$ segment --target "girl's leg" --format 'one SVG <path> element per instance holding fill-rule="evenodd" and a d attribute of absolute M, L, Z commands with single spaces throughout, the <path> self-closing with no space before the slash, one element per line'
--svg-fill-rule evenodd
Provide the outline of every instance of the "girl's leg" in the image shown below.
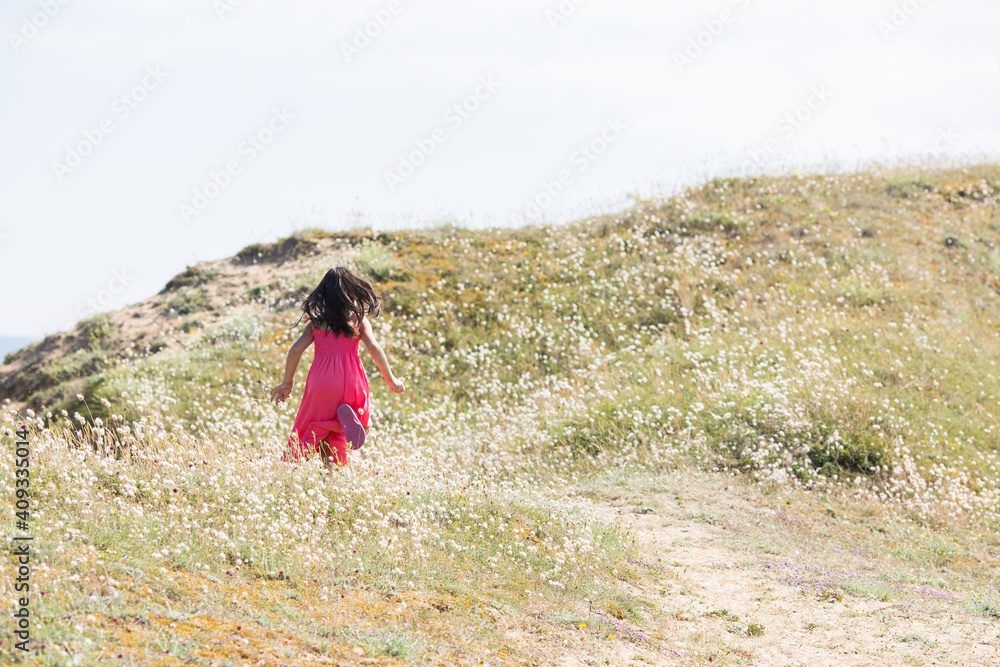
<path fill-rule="evenodd" d="M 328 438 L 324 438 L 319 444 L 319 450 L 324 467 L 328 470 L 332 471 L 333 467 L 331 460 L 331 449 L 328 442 Z"/>
<path fill-rule="evenodd" d="M 339 466 L 347 466 L 347 453 L 348 449 L 346 440 L 339 440 L 333 443 L 333 453 L 337 460 L 333 462 Z"/>
<path fill-rule="evenodd" d="M 347 440 L 342 433 L 340 434 L 331 433 L 329 437 L 330 441 L 330 450 L 334 459 L 333 463 L 337 466 L 346 466 L 348 463 L 348 455 L 349 449 Z"/>

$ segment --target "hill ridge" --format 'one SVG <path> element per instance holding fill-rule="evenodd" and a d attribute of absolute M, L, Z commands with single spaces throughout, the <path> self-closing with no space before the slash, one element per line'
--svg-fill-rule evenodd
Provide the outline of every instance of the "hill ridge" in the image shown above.
<path fill-rule="evenodd" d="M 444 664 L 585 664 L 629 658 L 651 664 L 736 664 L 820 660 L 839 665 L 894 661 L 980 664 L 996 651 L 994 620 L 1000 616 L 1000 437 L 995 406 L 1000 395 L 1000 165 L 934 171 L 911 170 L 712 181 L 665 200 L 638 201 L 629 211 L 557 227 L 338 234 L 314 230 L 187 269 L 143 303 L 92 320 L 8 358 L 0 383 L 7 402 L 0 439 L 13 452 L 16 428 L 25 423 L 32 448 L 33 522 L 47 595 L 36 601 L 38 663 L 98 664 L 112 654 L 140 664 L 242 659 L 252 663 L 341 664 L 410 660 Z M 373 392 L 372 431 L 351 464 L 328 475 L 316 459 L 280 464 L 311 353 L 302 359 L 291 401 L 278 407 L 266 399 L 298 330 L 300 297 L 336 262 L 368 275 L 385 298 L 373 328 L 409 390 L 392 396 L 365 357 Z M 14 479 L 13 457 L 0 457 L 0 473 Z M 15 487 L 0 489 L 13 507 Z"/>

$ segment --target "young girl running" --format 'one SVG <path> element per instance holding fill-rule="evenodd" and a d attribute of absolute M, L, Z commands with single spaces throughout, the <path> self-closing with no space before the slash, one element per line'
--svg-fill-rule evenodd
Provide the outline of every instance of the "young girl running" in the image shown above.
<path fill-rule="evenodd" d="M 290 349 L 286 362 L 284 382 L 271 390 L 270 397 L 276 404 L 287 400 L 292 391 L 296 371 L 302 354 L 315 341 L 316 349 L 286 453 L 281 460 L 294 460 L 318 450 L 327 469 L 332 469 L 331 454 L 336 465 L 346 465 L 349 442 L 354 450 L 363 445 L 370 423 L 370 391 L 367 377 L 359 356 L 358 343 L 362 340 L 393 393 L 405 392 L 403 382 L 392 374 L 386 355 L 374 337 L 367 315 L 377 316 L 380 311 L 380 297 L 369 283 L 347 269 L 340 267 L 329 270 L 318 287 L 307 297 L 302 307 L 307 324 L 303 333 Z"/>

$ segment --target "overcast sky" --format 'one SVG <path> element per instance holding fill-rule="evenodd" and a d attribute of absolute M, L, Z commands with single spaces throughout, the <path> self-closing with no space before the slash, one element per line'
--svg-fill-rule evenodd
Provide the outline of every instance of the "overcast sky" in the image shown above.
<path fill-rule="evenodd" d="M 629 194 L 667 193 L 708 177 L 813 165 L 844 166 L 903 157 L 996 155 L 1000 144 L 1000 50 L 995 46 L 1000 4 L 983 0 L 842 0 L 836 3 L 798 0 L 384 0 L 344 3 L 318 0 L 5 0 L 0 15 L 0 246 L 5 294 L 0 336 L 41 335 L 68 327 L 94 307 L 113 309 L 152 295 L 189 263 L 229 256 L 251 242 L 272 240 L 303 227 L 414 227 L 445 220 L 475 226 L 563 220 L 621 206 Z"/>

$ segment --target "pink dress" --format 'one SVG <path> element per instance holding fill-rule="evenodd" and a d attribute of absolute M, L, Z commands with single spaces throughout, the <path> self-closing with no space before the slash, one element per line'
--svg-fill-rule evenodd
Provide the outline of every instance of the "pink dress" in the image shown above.
<path fill-rule="evenodd" d="M 338 408 L 343 404 L 351 405 L 362 424 L 368 430 L 370 422 L 370 392 L 368 379 L 359 355 L 359 338 L 350 338 L 331 332 L 314 329 L 312 335 L 315 345 L 315 355 L 307 377 L 302 399 L 283 460 L 294 460 L 319 451 L 319 442 L 327 438 L 337 463 L 347 464 L 347 441 L 337 415 Z"/>

